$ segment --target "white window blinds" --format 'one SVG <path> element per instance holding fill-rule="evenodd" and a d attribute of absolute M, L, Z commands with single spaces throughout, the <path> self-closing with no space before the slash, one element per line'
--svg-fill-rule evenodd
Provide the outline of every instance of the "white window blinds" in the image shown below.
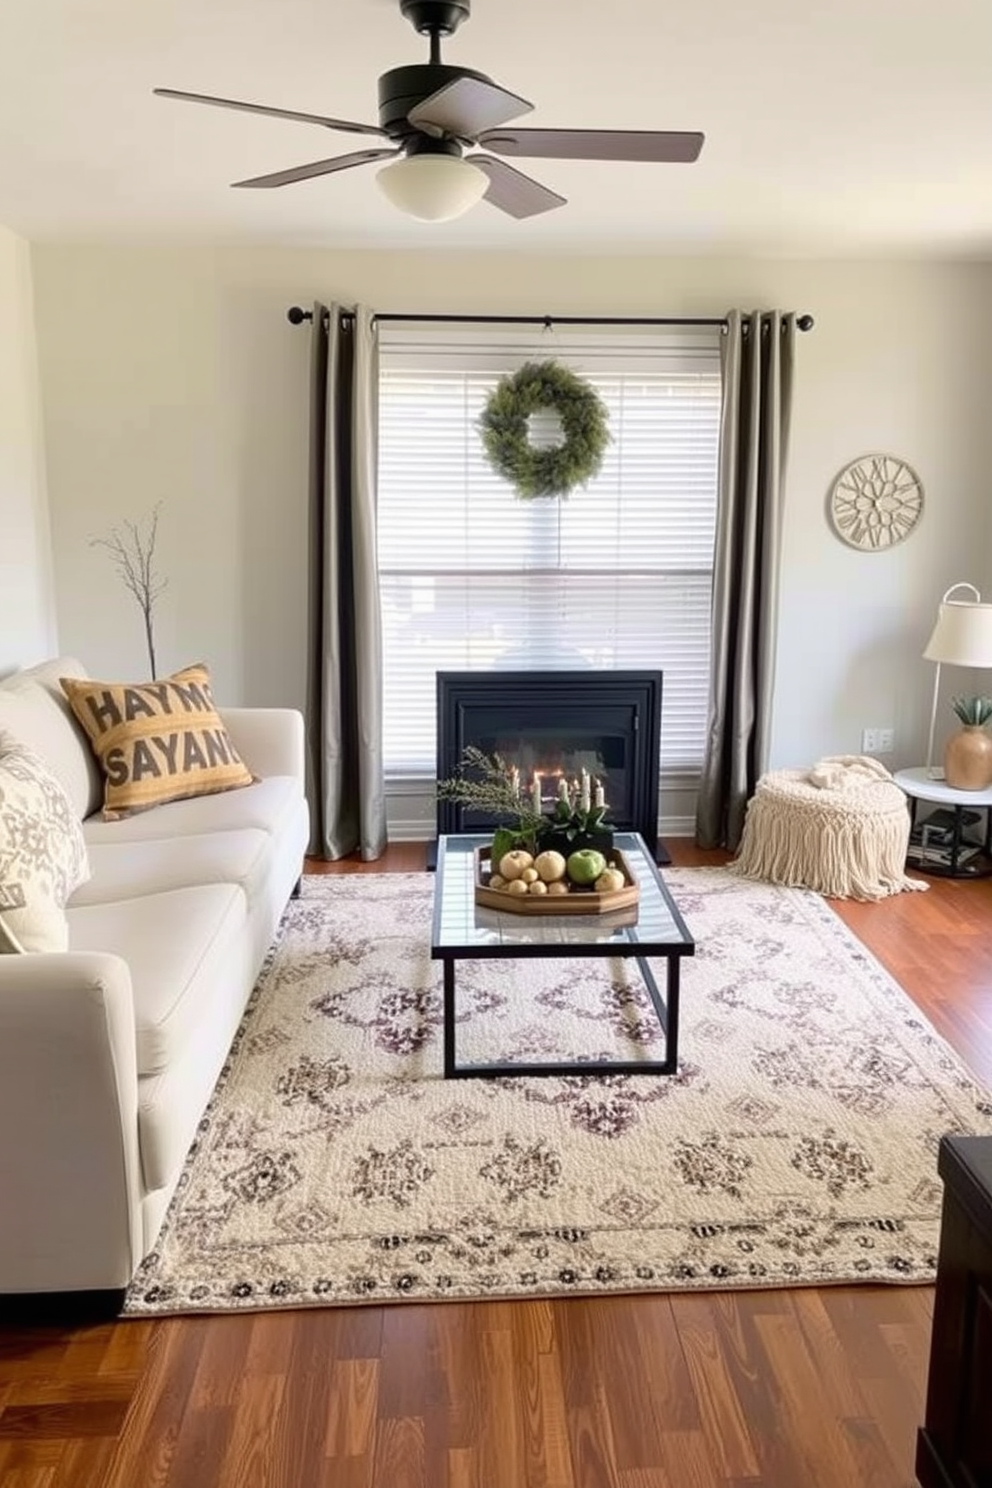
<path fill-rule="evenodd" d="M 662 774 L 698 772 L 702 759 L 706 716 L 720 391 L 719 352 L 715 336 L 678 345 L 632 337 L 598 344 L 573 340 L 515 344 L 490 338 L 490 328 L 479 327 L 474 340 L 406 335 L 389 325 L 381 328 L 378 531 L 384 655 L 384 754 L 387 776 L 435 773 L 436 671 L 481 669 L 650 668 L 663 670 Z M 612 440 L 596 480 L 561 500 L 522 500 L 485 462 L 477 429 L 478 416 L 500 376 L 528 360 L 554 357 L 591 381 L 608 408 Z"/>

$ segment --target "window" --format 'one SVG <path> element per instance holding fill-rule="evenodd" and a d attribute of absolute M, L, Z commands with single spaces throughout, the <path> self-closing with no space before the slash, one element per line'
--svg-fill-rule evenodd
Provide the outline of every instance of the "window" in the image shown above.
<path fill-rule="evenodd" d="M 707 698 L 720 394 L 719 350 L 716 334 L 677 342 L 611 333 L 609 342 L 567 338 L 557 329 L 547 341 L 498 340 L 487 326 L 455 338 L 445 326 L 428 335 L 381 326 L 378 537 L 384 648 L 384 759 L 387 776 L 434 774 L 437 670 L 579 667 L 663 669 L 662 775 L 698 773 L 703 757 Z M 612 441 L 597 478 L 565 499 L 521 500 L 486 464 L 475 424 L 499 377 L 527 359 L 560 359 L 593 384 L 609 410 Z"/>

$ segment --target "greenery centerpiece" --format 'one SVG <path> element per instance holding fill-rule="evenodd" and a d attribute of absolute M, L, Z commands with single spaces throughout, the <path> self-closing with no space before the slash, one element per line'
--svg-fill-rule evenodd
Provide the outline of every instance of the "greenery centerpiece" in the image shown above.
<path fill-rule="evenodd" d="M 613 846 L 613 832 L 605 823 L 608 809 L 601 785 L 594 786 L 585 772 L 581 780 L 568 781 L 564 776 L 556 776 L 556 793 L 552 807 L 546 811 L 543 798 L 543 777 L 537 773 L 525 786 L 519 770 L 497 753 L 490 755 L 474 746 L 467 746 L 459 763 L 459 775 L 437 783 L 438 798 L 456 801 L 467 808 L 503 819 L 506 824 L 495 827 L 491 850 L 491 863 L 499 865 L 507 853 L 521 849 L 536 858 L 541 852 L 556 851 L 566 858 L 576 851 L 593 848 L 606 854 Z"/>

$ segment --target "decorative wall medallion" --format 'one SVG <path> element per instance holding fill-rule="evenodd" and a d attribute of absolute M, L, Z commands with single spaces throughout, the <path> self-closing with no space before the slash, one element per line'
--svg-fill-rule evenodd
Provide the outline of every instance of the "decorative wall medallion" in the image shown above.
<path fill-rule="evenodd" d="M 923 487 L 917 474 L 905 461 L 887 454 L 869 454 L 850 462 L 837 476 L 830 491 L 828 505 L 830 521 L 838 537 L 849 545 L 864 551 L 877 551 L 889 548 L 904 540 L 914 529 L 923 513 Z"/>

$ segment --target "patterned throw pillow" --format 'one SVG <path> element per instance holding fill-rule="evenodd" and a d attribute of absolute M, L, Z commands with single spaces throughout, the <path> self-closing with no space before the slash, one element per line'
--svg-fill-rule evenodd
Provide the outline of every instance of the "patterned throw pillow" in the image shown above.
<path fill-rule="evenodd" d="M 70 678 L 59 679 L 73 712 L 86 733 L 104 774 L 104 819 L 114 820 L 175 800 L 220 792 L 254 783 L 254 778 L 239 756 L 216 711 L 211 693 L 208 667 L 198 663 L 157 682 L 125 684 Z"/>
<path fill-rule="evenodd" d="M 69 933 L 63 906 L 73 890 L 91 876 L 81 827 L 64 788 L 39 757 L 8 733 L 0 733 L 0 953 L 66 951 Z"/>

